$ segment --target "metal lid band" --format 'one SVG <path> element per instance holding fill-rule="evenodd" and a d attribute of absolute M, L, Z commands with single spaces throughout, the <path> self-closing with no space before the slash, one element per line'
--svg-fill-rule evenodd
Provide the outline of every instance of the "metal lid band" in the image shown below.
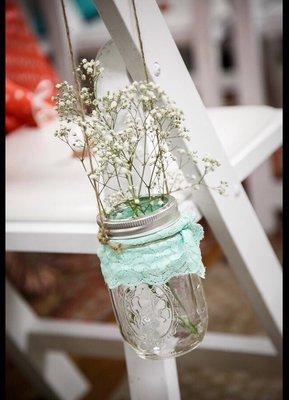
<path fill-rule="evenodd" d="M 164 206 L 152 213 L 146 216 L 139 217 L 132 219 L 133 218 L 118 220 L 114 220 L 104 219 L 104 227 L 107 232 L 109 237 L 113 238 L 115 237 L 124 239 L 126 238 L 130 238 L 133 236 L 141 236 L 141 235 L 153 233 L 159 229 L 166 227 L 174 223 L 180 216 L 176 199 L 172 196 L 168 195 L 167 197 L 168 201 Z M 100 225 L 100 221 L 98 216 L 97 221 L 98 225 Z"/>

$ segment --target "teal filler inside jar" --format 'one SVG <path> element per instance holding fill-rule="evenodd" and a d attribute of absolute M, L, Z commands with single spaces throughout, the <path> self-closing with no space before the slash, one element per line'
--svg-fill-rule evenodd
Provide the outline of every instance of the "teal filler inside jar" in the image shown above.
<path fill-rule="evenodd" d="M 203 228 L 188 215 L 180 215 L 176 200 L 171 196 L 166 196 L 162 206 L 146 215 L 135 218 L 128 217 L 125 207 L 120 212 L 114 214 L 104 221 L 104 226 L 110 237 L 110 245 L 101 245 L 100 257 L 103 276 L 109 288 L 116 318 L 124 340 L 143 358 L 156 359 L 165 358 L 182 355 L 197 347 L 204 337 L 207 327 L 208 320 L 206 303 L 200 278 L 204 278 L 205 270 L 202 261 L 199 244 L 203 236 Z"/>

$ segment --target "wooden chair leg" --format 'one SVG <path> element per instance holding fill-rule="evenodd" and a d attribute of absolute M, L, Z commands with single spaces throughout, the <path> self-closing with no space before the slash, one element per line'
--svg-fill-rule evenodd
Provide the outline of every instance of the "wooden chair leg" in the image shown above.
<path fill-rule="evenodd" d="M 130 390 L 131 400 L 146 400 L 149 398 L 156 400 L 180 400 L 180 393 L 177 373 L 176 360 L 174 359 L 158 360 L 145 360 L 141 359 L 129 345 L 125 344 L 125 355 L 127 366 L 129 386 Z"/>
<path fill-rule="evenodd" d="M 7 281 L 6 288 L 6 326 L 7 350 L 16 364 L 25 372 L 28 378 L 46 399 L 73 400 L 77 400 L 82 398 L 85 393 L 89 390 L 90 386 L 88 382 L 66 355 L 58 351 L 48 351 L 29 347 L 29 332 L 37 326 L 38 321 L 37 317 L 9 283 Z"/>

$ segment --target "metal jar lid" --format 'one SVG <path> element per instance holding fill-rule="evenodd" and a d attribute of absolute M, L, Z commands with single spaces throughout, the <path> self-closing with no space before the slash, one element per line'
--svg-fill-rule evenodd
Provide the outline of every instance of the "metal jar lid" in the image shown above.
<path fill-rule="evenodd" d="M 108 236 L 112 238 L 120 238 L 124 239 L 134 237 L 150 234 L 156 232 L 158 229 L 167 227 L 176 222 L 180 215 L 176 199 L 169 195 L 165 197 L 169 200 L 164 205 L 164 206 L 149 215 L 135 218 L 123 219 L 119 220 L 103 219 L 104 227 L 107 232 Z M 97 216 L 97 222 L 100 227 L 100 220 Z"/>

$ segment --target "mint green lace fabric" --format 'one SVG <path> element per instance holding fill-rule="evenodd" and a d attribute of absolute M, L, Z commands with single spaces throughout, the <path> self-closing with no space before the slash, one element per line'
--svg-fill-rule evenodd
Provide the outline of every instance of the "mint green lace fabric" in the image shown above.
<path fill-rule="evenodd" d="M 136 285 L 141 283 L 145 283 L 153 285 L 161 285 L 167 282 L 173 277 L 195 273 L 204 279 L 205 273 L 205 268 L 203 264 L 199 245 L 203 237 L 203 230 L 202 226 L 194 222 L 193 218 L 188 215 L 182 215 L 174 224 L 155 233 L 141 237 L 128 239 L 112 240 L 111 243 L 122 243 L 123 249 L 120 253 L 115 251 L 109 246 L 105 245 L 101 245 L 99 256 L 101 263 L 102 273 L 107 284 L 110 289 L 116 288 L 120 285 Z"/>

